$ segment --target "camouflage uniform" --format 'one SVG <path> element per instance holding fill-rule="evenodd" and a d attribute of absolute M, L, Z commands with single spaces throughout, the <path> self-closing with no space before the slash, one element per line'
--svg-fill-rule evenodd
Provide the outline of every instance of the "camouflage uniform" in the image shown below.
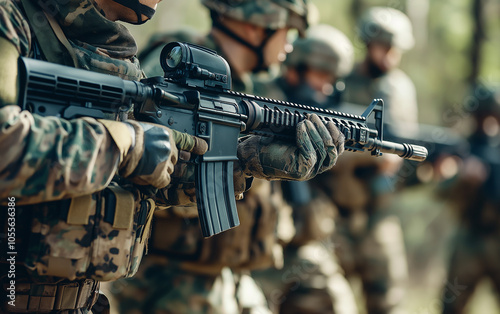
<path fill-rule="evenodd" d="M 418 116 L 417 112 L 416 91 L 412 81 L 404 72 L 397 68 L 379 77 L 375 78 L 370 77 L 366 72 L 362 64 L 357 64 L 352 72 L 345 80 L 345 90 L 342 97 L 348 104 L 344 104 L 340 109 L 355 113 L 361 114 L 368 104 L 375 98 L 380 98 L 384 100 L 384 108 L 385 131 L 387 130 L 388 135 L 395 136 L 399 135 L 409 137 L 416 134 L 418 129 L 417 122 Z"/>
<path fill-rule="evenodd" d="M 2 94 L 0 113 L 0 146 L 4 158 L 1 167 L 0 193 L 2 198 L 2 244 L 7 241 L 7 232 L 13 225 L 11 212 L 6 206 L 12 206 L 11 198 L 15 198 L 16 256 L 15 278 L 7 275 L 12 266 L 12 256 L 1 254 L 2 284 L 2 310 L 17 312 L 86 313 L 97 300 L 100 280 L 110 280 L 133 275 L 137 270 L 149 232 L 154 203 L 129 184 L 110 183 L 125 158 L 105 123 L 87 117 L 69 121 L 52 117 L 44 118 L 19 109 L 16 103 Z M 13 46 L 13 56 L 45 58 L 87 69 L 115 75 L 128 79 L 139 79 L 143 75 L 134 56 L 136 49 L 135 42 L 124 26 L 106 19 L 90 1 L 68 1 L 62 6 L 53 3 L 1 0 L 0 5 L 0 35 L 2 49 Z M 56 35 L 44 35 L 54 32 L 49 20 L 63 28 L 68 39 L 67 55 L 51 55 L 45 48 L 60 47 Z M 9 291 L 16 291 L 14 306 L 5 298 Z M 30 25 L 34 16 L 38 17 L 36 25 Z M 55 40 L 50 44 L 41 41 L 48 38 Z M 110 121 L 116 127 L 125 124 Z"/>
<path fill-rule="evenodd" d="M 342 267 L 348 277 L 356 275 L 361 276 L 366 303 L 368 313 L 390 313 L 402 301 L 407 275 L 407 266 L 402 232 L 399 219 L 387 211 L 395 186 L 395 178 L 401 162 L 397 157 L 386 155 L 379 158 L 371 158 L 368 154 L 346 153 L 344 157 L 339 159 L 336 169 L 331 170 L 329 179 L 324 175 L 319 178 L 339 209 L 340 217 L 335 235 L 336 251 Z M 382 98 L 384 102 L 384 137 L 401 135 L 410 136 L 417 131 L 417 107 L 415 87 L 411 81 L 401 70 L 394 68 L 386 72 L 380 71 L 375 74 L 371 73 L 367 56 L 365 62 L 358 64 L 345 80 L 345 90 L 342 97 L 345 103 L 339 108 L 344 111 L 360 114 L 374 98 Z M 372 43 L 378 43 L 386 45 L 392 49 L 407 50 L 413 45 L 410 20 L 401 12 L 391 8 L 373 7 L 362 17 L 359 28 L 359 34 L 368 46 Z"/>
<path fill-rule="evenodd" d="M 271 190 L 271 182 L 255 179 L 250 190 L 246 192 L 243 200 L 237 202 L 240 226 L 208 239 L 203 239 L 199 225 L 196 206 L 172 207 L 156 213 L 153 225 L 153 232 L 148 254 L 137 275 L 132 278 L 114 283 L 111 291 L 120 305 L 120 313 L 165 312 L 171 313 L 233 313 L 246 310 L 267 312 L 266 301 L 260 290 L 249 276 L 233 274 L 229 267 L 238 270 L 257 267 L 268 267 L 273 264 L 272 255 L 275 244 L 272 237 L 277 218 L 277 206 L 268 203 Z M 216 51 L 221 51 L 211 36 L 203 36 L 185 30 L 167 34 L 157 35 L 151 39 L 149 53 L 143 53 L 141 63 L 148 76 L 160 75 L 157 64 L 161 50 L 165 43 L 172 41 L 183 41 L 202 45 Z M 245 74 L 241 76 L 233 76 L 233 90 L 249 93 L 254 89 L 251 75 Z M 179 197 L 194 201 L 194 193 Z M 179 306 L 179 297 L 186 301 L 183 306 Z M 247 296 L 238 297 L 238 291 L 243 291 Z M 170 288 L 164 287 L 170 281 Z M 162 268 L 162 272 L 152 270 Z M 256 233 L 251 229 L 261 230 Z M 142 295 L 150 296 L 143 299 Z M 245 278 L 242 282 L 239 277 Z"/>
<path fill-rule="evenodd" d="M 356 313 L 357 309 L 353 293 L 338 264 L 334 251 L 334 244 L 331 238 L 335 228 L 336 206 L 317 184 L 316 178 L 306 182 L 283 182 L 283 188 L 285 197 L 293 208 L 293 219 L 291 228 L 296 230 L 295 236 L 289 244 L 285 243 L 284 264 L 282 268 L 254 272 L 254 276 L 262 287 L 274 313 Z M 256 88 L 269 90 L 276 97 L 297 103 L 312 104 L 322 108 L 333 108 L 335 98 L 310 86 L 306 77 L 306 71 L 315 70 L 330 74 L 332 81 L 328 82 L 332 88 L 338 78 L 342 78 L 352 69 L 353 55 L 352 45 L 345 35 L 333 27 L 326 25 L 315 25 L 308 29 L 305 38 L 297 38 L 293 44 L 293 49 L 284 62 L 285 74 L 271 82 L 259 82 Z M 301 78 L 295 83 L 288 75 L 291 70 Z"/>
<path fill-rule="evenodd" d="M 384 100 L 384 112 L 385 134 L 405 136 L 409 137 L 417 132 L 418 109 L 415 86 L 411 80 L 404 72 L 397 68 L 390 69 L 386 72 L 373 73 L 369 66 L 365 62 L 356 65 L 350 75 L 346 76 L 345 83 L 346 87 L 343 96 L 347 110 L 361 113 L 374 98 L 380 98 Z M 414 43 L 410 21 L 402 12 L 391 8 L 379 7 L 373 7 L 361 19 L 358 32 L 360 37 L 368 45 L 373 42 L 387 45 L 400 51 L 405 51 L 411 49 Z M 361 106 L 356 108 L 352 106 Z"/>
<path fill-rule="evenodd" d="M 1 116 L 1 125 L 9 125 L 11 133 L 2 131 L 2 151 L 8 151 L 9 155 L 3 165 L 9 166 L 9 173 L 3 173 L 1 184 L 1 195 L 4 199 L 7 195 L 20 197 L 26 203 L 55 200 L 70 196 L 76 196 L 90 192 L 100 190 L 107 186 L 116 172 L 118 164 L 119 152 L 110 135 L 101 124 L 92 119 L 82 119 L 69 122 L 50 118 L 43 119 L 25 112 L 21 113 L 18 107 L 2 101 Z M 33 38 L 29 25 L 20 10 L 18 2 L 2 1 L 2 18 L 0 28 L 2 37 L 7 39 L 14 45 L 21 56 L 33 56 L 32 46 Z M 118 69 L 119 64 L 116 65 L 116 75 L 131 76 L 139 77 L 140 72 L 131 61 L 129 66 Z M 56 152 L 48 151 L 53 146 L 60 146 L 63 152 L 59 166 L 51 163 L 52 159 L 47 157 Z M 81 67 L 84 67 L 84 59 L 88 59 L 92 52 L 82 47 L 77 53 Z M 66 170 L 74 173 L 74 183 L 61 178 Z M 70 140 L 65 140 L 53 130 L 64 130 L 64 134 L 71 134 Z M 16 142 L 24 145 L 15 145 L 6 138 L 12 135 L 16 138 Z M 102 155 L 97 156 L 88 152 L 103 151 Z M 84 147 L 85 151 L 74 150 L 76 146 Z M 88 180 L 75 180 L 78 178 L 88 178 Z M 25 159 L 20 162 L 21 157 Z M 2 172 L 6 169 L 2 167 Z"/>
<path fill-rule="evenodd" d="M 443 287 L 443 313 L 466 313 L 465 308 L 480 281 L 486 277 L 490 278 L 496 291 L 497 297 L 500 292 L 500 200 L 498 192 L 500 188 L 500 148 L 498 138 L 498 131 L 488 134 L 488 124 L 495 129 L 500 125 L 500 89 L 489 86 L 479 86 L 474 89 L 472 97 L 477 100 L 477 106 L 472 114 L 476 122 L 476 130 L 469 139 L 471 147 L 469 156 L 465 157 L 463 166 L 458 175 L 446 184 L 444 192 L 457 211 L 460 220 L 460 224 L 453 238 L 447 278 Z"/>
<path fill-rule="evenodd" d="M 245 193 L 244 199 L 237 202 L 240 226 L 208 239 L 203 239 L 199 230 L 196 208 L 168 208 L 165 213 L 156 215 L 154 230 L 172 230 L 167 234 L 158 234 L 154 231 L 145 264 L 136 277 L 112 284 L 114 290 L 119 284 L 126 288 L 117 292 L 114 296 L 120 300 L 121 312 L 136 313 L 142 312 L 197 313 L 234 313 L 238 311 L 256 313 L 268 313 L 266 301 L 260 290 L 246 273 L 252 269 L 270 267 L 274 262 L 276 250 L 279 258 L 280 248 L 276 242 L 275 227 L 281 212 L 277 210 L 282 206 L 282 200 L 276 186 L 265 180 L 254 180 L 251 190 Z M 202 45 L 223 54 L 222 50 L 212 35 L 204 36 L 197 35 L 190 31 L 181 31 L 171 34 L 156 35 L 146 49 L 147 55 L 142 55 L 141 63 L 149 76 L 161 75 L 156 65 L 163 44 L 170 41 L 184 41 Z M 233 73 L 233 90 L 249 93 L 255 92 L 251 76 L 248 72 L 237 76 Z M 268 25 L 267 21 L 261 20 L 259 12 L 253 16 L 246 11 L 245 19 L 271 28 L 284 27 L 284 24 Z M 271 1 L 257 1 L 253 6 L 270 5 L 263 11 L 275 10 L 275 14 L 283 14 L 283 9 Z M 160 276 L 152 269 L 157 269 L 159 265 L 170 266 L 169 270 L 162 271 Z M 178 284 L 165 289 L 164 285 L 157 285 L 160 281 L 164 283 L 170 281 Z M 150 299 L 130 298 L 135 295 L 139 295 L 140 291 L 144 292 Z M 179 296 L 186 301 L 185 307 L 176 307 Z M 282 24 L 287 17 L 279 17 Z M 241 18 L 235 13 L 234 19 Z M 214 4 L 218 1 L 206 1 Z M 186 194 L 188 200 L 193 197 Z"/>

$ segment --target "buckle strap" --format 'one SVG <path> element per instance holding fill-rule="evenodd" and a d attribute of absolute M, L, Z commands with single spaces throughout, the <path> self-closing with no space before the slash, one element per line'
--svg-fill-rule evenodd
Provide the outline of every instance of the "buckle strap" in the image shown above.
<path fill-rule="evenodd" d="M 48 284 L 18 283 L 16 286 L 16 305 L 14 309 L 7 305 L 9 311 L 21 313 L 34 312 L 46 313 L 55 310 L 66 310 L 85 309 L 90 310 L 92 306 L 97 300 L 99 286 L 99 282 L 91 279 L 84 279 L 86 280 L 60 284 Z"/>

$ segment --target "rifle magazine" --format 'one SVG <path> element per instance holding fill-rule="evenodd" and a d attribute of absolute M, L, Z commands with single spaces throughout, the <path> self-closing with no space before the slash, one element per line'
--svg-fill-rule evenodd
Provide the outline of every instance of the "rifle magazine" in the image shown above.
<path fill-rule="evenodd" d="M 214 235 L 230 229 L 239 225 L 239 221 L 234 194 L 233 177 L 233 161 L 204 161 L 196 165 L 196 194 L 198 206 L 199 219 L 202 231 L 204 237 L 210 237 Z"/>

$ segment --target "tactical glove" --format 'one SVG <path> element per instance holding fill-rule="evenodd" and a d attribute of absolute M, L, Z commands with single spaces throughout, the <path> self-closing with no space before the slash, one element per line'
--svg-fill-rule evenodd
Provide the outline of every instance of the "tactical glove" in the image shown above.
<path fill-rule="evenodd" d="M 243 193 L 249 189 L 252 182 L 252 176 L 268 180 L 307 180 L 333 167 L 338 157 L 344 150 L 344 137 L 330 121 L 326 126 L 322 123 L 317 115 L 312 115 L 298 124 L 296 130 L 297 136 L 296 143 L 290 143 L 270 138 L 251 135 L 240 139 L 237 154 L 240 162 L 235 162 L 233 177 L 235 197 L 238 200 L 243 198 Z M 181 162 L 176 166 L 175 177 L 170 188 L 161 190 L 158 198 L 164 206 L 179 205 L 187 205 L 195 202 L 194 174 L 194 168 L 192 164 Z"/>
<path fill-rule="evenodd" d="M 204 154 L 208 148 L 207 142 L 188 134 L 179 132 L 159 125 L 134 121 L 128 121 L 125 123 L 107 120 L 100 120 L 110 133 L 119 148 L 121 155 L 119 167 L 119 175 L 130 180 L 135 183 L 141 185 L 151 185 L 158 188 L 162 188 L 168 185 L 171 179 L 170 176 L 174 169 L 174 165 L 177 163 L 179 150 L 192 152 L 198 154 Z"/>
<path fill-rule="evenodd" d="M 240 163 L 240 167 L 245 175 L 268 180 L 308 180 L 334 166 L 338 157 L 344 151 L 344 137 L 336 127 L 333 122 L 329 122 L 325 125 L 318 116 L 313 114 L 298 124 L 296 128 L 296 143 L 289 143 L 268 137 L 254 136 L 248 136 L 241 139 L 238 148 L 238 156 Z"/>

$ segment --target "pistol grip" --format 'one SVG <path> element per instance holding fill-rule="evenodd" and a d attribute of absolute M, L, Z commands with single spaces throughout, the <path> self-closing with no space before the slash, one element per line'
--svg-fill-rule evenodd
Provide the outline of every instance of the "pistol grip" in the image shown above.
<path fill-rule="evenodd" d="M 204 161 L 196 164 L 196 195 L 198 207 L 199 218 L 202 231 L 204 237 L 210 237 L 239 225 L 239 221 L 234 193 L 233 178 L 233 161 Z"/>

